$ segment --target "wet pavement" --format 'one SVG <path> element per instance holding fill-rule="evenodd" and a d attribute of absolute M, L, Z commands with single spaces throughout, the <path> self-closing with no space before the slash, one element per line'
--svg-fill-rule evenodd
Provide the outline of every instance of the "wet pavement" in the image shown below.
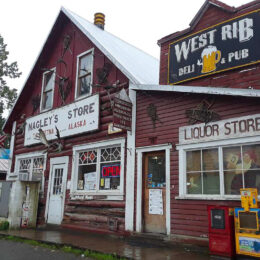
<path fill-rule="evenodd" d="M 207 248 L 201 248 L 187 247 L 175 245 L 166 245 L 164 246 L 159 243 L 157 245 L 156 241 L 152 241 L 141 239 L 125 238 L 114 236 L 104 235 L 91 233 L 59 228 L 54 230 L 49 228 L 45 229 L 25 229 L 19 230 L 1 231 L 0 234 L 6 235 L 10 235 L 44 242 L 69 245 L 94 251 L 110 254 L 115 254 L 122 257 L 126 257 L 131 259 L 154 260 L 169 259 L 180 260 L 206 260 L 211 259 L 207 252 Z"/>

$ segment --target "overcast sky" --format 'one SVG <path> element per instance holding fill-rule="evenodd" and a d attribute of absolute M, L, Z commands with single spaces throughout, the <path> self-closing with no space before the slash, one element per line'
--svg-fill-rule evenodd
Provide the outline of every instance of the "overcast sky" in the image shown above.
<path fill-rule="evenodd" d="M 60 7 L 63 6 L 92 22 L 95 12 L 102 12 L 106 15 L 105 30 L 143 50 L 159 59 L 159 48 L 156 41 L 167 35 L 186 28 L 203 4 L 205 0 L 46 0 L 42 1 L 32 0 L 0 0 L 1 4 L 0 27 L 0 33 L 4 38 L 7 48 L 10 53 L 9 57 L 9 61 L 17 61 L 20 69 L 23 74 L 19 79 L 12 80 L 10 85 L 20 90 L 23 86 L 28 75 L 49 33 L 60 10 Z M 224 3 L 236 7 L 249 2 L 248 0 L 223 0 Z"/>

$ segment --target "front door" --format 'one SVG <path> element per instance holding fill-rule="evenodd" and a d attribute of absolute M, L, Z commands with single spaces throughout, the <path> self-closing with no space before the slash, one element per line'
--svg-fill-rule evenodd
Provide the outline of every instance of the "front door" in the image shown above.
<path fill-rule="evenodd" d="M 48 213 L 47 223 L 52 224 L 59 224 L 62 222 L 64 209 L 64 203 L 66 187 L 67 171 L 67 165 L 65 164 L 53 164 L 51 169 L 51 183 L 50 187 Z"/>
<path fill-rule="evenodd" d="M 166 213 L 165 206 L 166 208 L 165 190 L 166 186 L 165 169 L 165 152 L 154 152 L 152 153 L 146 153 L 144 156 L 144 173 L 143 184 L 144 190 L 143 213 L 143 228 L 144 232 L 161 233 L 166 234 Z"/>

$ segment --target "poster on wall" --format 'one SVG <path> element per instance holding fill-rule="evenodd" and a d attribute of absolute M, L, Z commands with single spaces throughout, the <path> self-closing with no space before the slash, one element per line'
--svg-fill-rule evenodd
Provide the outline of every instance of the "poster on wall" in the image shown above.
<path fill-rule="evenodd" d="M 260 19 L 259 10 L 255 10 L 255 11 L 207 28 L 196 33 L 189 35 L 170 44 L 169 50 L 168 84 L 174 84 L 216 73 L 260 62 L 260 48 L 258 48 L 260 40 Z"/>
<path fill-rule="evenodd" d="M 149 214 L 158 215 L 163 215 L 163 204 L 162 189 L 149 189 Z"/>
<path fill-rule="evenodd" d="M 84 176 L 84 190 L 95 190 L 96 188 L 96 174 L 97 176 L 96 172 L 92 172 L 90 173 L 85 173 Z"/>

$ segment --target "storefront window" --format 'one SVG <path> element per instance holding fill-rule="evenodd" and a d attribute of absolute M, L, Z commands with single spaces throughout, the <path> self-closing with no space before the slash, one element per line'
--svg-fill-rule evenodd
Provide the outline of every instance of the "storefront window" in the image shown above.
<path fill-rule="evenodd" d="M 222 147 L 210 149 L 201 149 L 186 152 L 186 187 L 187 185 L 186 194 L 208 194 L 239 195 L 240 193 L 240 188 L 257 188 L 260 193 L 260 144 L 255 145 L 248 145 L 228 147 Z M 219 154 L 223 154 L 222 160 L 219 160 L 220 156 Z M 224 180 L 221 183 L 220 180 Z M 221 193 L 221 187 L 223 187 Z"/>
<path fill-rule="evenodd" d="M 239 146 L 230 148 L 223 148 L 224 170 L 225 190 L 225 194 L 240 194 L 240 188 L 257 188 L 260 192 L 260 145 L 247 145 L 243 146 Z"/>
<path fill-rule="evenodd" d="M 114 146 L 102 147 L 95 149 L 87 150 L 78 152 L 77 182 L 77 190 L 81 191 L 95 192 L 101 190 L 119 190 L 121 183 L 121 145 L 112 145 Z"/>
<path fill-rule="evenodd" d="M 219 194 L 220 192 L 219 176 L 218 151 L 217 149 L 210 149 L 206 150 L 200 150 L 187 152 L 187 194 Z"/>

